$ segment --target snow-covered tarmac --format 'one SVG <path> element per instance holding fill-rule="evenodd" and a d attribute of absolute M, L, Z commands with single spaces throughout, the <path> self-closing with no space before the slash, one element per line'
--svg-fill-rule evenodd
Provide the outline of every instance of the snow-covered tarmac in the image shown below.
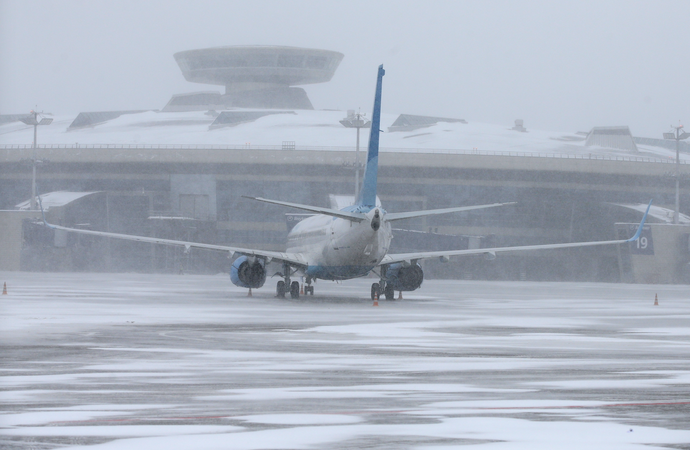
<path fill-rule="evenodd" d="M 1 389 L 0 449 L 42 449 L 90 446 L 100 449 L 445 449 L 468 445 L 478 449 L 617 449 L 688 448 L 690 444 L 690 291 L 687 286 L 427 281 L 421 289 L 396 302 L 381 301 L 378 309 L 367 299 L 371 280 L 316 284 L 316 296 L 297 300 L 274 298 L 271 280 L 250 299 L 225 276 L 1 273 L 0 283 L 7 281 L 8 295 L 0 296 Z M 653 306 L 655 292 L 661 304 Z"/>

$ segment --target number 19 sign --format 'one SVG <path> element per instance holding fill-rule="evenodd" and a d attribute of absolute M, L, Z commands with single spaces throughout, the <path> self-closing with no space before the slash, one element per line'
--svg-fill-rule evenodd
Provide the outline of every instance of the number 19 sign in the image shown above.
<path fill-rule="evenodd" d="M 651 228 L 649 225 L 645 225 L 638 240 L 630 243 L 630 250 L 631 254 L 654 255 L 653 241 Z M 633 234 L 636 230 L 636 226 L 631 224 L 630 228 Z"/>

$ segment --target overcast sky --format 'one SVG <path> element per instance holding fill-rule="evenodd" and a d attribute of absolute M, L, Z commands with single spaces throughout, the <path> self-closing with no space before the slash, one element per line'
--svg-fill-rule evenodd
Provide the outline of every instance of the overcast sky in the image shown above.
<path fill-rule="evenodd" d="M 358 109 L 371 113 L 377 65 L 385 64 L 383 112 L 443 116 L 512 126 L 515 118 L 524 119 L 526 128 L 566 131 L 587 131 L 594 126 L 629 125 L 634 135 L 656 137 L 680 120 L 690 122 L 690 1 L 423 1 L 198 1 L 165 0 L 157 1 L 44 1 L 0 0 L 0 114 L 23 113 L 35 107 L 52 113 L 163 108 L 172 94 L 224 88 L 186 82 L 171 55 L 182 50 L 231 45 L 282 45 L 336 50 L 346 55 L 330 83 L 304 86 L 316 109 Z"/>

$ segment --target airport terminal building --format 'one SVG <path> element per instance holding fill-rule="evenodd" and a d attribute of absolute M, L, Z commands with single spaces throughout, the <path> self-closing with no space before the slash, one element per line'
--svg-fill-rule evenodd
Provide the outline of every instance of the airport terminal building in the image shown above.
<path fill-rule="evenodd" d="M 354 195 L 357 168 L 361 166 L 368 136 L 365 117 L 358 130 L 352 127 L 353 112 L 314 110 L 304 90 L 294 86 L 330 80 L 343 56 L 337 52 L 283 47 L 226 47 L 177 53 L 175 57 L 187 80 L 225 86 L 225 92 L 176 94 L 161 111 L 108 111 L 56 116 L 52 125 L 38 129 L 38 149 L 32 149 L 33 127 L 8 119 L 0 125 L 0 222 L 19 239 L 1 262 L 6 268 L 28 270 L 140 271 L 163 272 L 226 272 L 231 262 L 225 254 L 84 236 L 62 235 L 37 224 L 37 211 L 27 211 L 32 181 L 31 159 L 39 160 L 36 183 L 48 206 L 49 219 L 66 226 L 283 251 L 289 226 L 303 217 L 298 211 L 248 201 L 241 196 L 262 197 L 325 207 Z M 686 282 L 690 279 L 690 218 L 681 214 L 678 226 L 672 223 L 676 176 L 681 176 L 680 212 L 690 212 L 689 194 L 690 154 L 684 145 L 679 166 L 675 164 L 675 151 L 663 140 L 635 138 L 626 127 L 598 127 L 586 133 L 542 132 L 528 129 L 522 120 L 511 126 L 480 124 L 463 117 L 447 118 L 397 114 L 383 114 L 378 194 L 387 212 L 503 202 L 518 202 L 510 206 L 397 222 L 391 251 L 504 246 L 614 239 L 630 236 L 630 226 L 641 219 L 640 207 L 655 199 L 647 237 L 651 248 L 612 246 L 504 254 L 491 261 L 481 257 L 425 262 L 426 276 L 474 279 Z M 358 154 L 355 144 L 359 131 L 363 147 Z"/>

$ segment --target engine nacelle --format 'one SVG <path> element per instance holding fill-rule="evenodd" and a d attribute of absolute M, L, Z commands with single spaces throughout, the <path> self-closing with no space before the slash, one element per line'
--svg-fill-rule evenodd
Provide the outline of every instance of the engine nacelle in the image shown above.
<path fill-rule="evenodd" d="M 230 272 L 230 277 L 233 284 L 240 287 L 247 288 L 259 288 L 264 285 L 266 278 L 266 274 L 265 261 L 260 258 L 254 258 L 253 262 L 246 256 L 241 256 L 233 262 Z"/>
<path fill-rule="evenodd" d="M 423 281 L 423 271 L 420 265 L 416 263 L 406 267 L 401 263 L 396 263 L 389 266 L 386 272 L 386 281 L 388 285 L 392 286 L 394 290 L 401 291 L 412 291 L 418 289 L 421 285 Z"/>

